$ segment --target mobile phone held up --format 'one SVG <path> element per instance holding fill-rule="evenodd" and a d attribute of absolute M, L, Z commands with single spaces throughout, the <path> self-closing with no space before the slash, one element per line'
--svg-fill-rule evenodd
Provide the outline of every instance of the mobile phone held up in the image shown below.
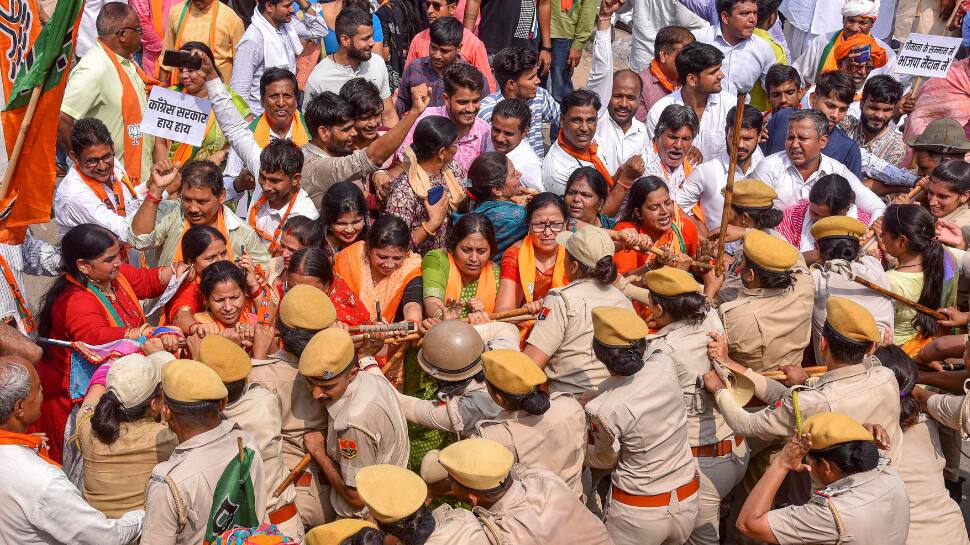
<path fill-rule="evenodd" d="M 186 51 L 169 51 L 164 52 L 162 64 L 168 67 L 177 68 L 197 69 L 201 68 L 201 59 Z"/>
<path fill-rule="evenodd" d="M 445 186 L 437 186 L 430 189 L 427 194 L 428 202 L 429 204 L 433 205 L 437 204 L 444 195 L 445 190 Z"/>

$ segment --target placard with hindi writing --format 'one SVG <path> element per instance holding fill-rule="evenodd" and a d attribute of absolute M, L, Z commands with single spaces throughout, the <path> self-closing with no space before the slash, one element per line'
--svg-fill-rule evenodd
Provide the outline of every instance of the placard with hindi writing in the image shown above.
<path fill-rule="evenodd" d="M 945 77 L 961 43 L 961 37 L 947 37 L 912 33 L 902 47 L 897 57 L 896 72 L 927 78 L 940 77 Z"/>
<path fill-rule="evenodd" d="M 206 99 L 167 89 L 161 86 L 155 86 L 150 94 L 141 125 L 141 132 L 198 147 L 202 143 L 211 111 L 211 103 Z"/>

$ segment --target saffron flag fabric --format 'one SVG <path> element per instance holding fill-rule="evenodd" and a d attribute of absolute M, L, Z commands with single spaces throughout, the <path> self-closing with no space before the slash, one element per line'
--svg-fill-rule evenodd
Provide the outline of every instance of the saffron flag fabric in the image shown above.
<path fill-rule="evenodd" d="M 60 0 L 48 23 L 41 29 L 35 0 L 0 0 L 0 51 L 0 67 L 5 107 L 0 117 L 7 157 L 11 160 L 14 146 L 27 114 L 31 96 L 36 87 L 40 93 L 35 112 L 26 129 L 26 138 L 18 161 L 12 173 L 10 187 L 0 203 L 0 243 L 17 244 L 22 243 L 28 224 L 49 222 L 56 174 L 55 157 L 56 135 L 59 113 L 68 74 L 73 63 L 75 40 L 85 0 Z M 17 51 L 13 57 L 7 54 L 11 51 Z"/>

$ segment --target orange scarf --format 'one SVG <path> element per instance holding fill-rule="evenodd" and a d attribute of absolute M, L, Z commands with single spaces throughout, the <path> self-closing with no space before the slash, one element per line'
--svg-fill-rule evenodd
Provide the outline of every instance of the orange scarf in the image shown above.
<path fill-rule="evenodd" d="M 34 319 L 23 293 L 8 263 L 2 254 L 0 254 L 0 269 L 2 269 L 3 276 L 13 297 L 15 298 L 24 331 L 29 334 L 34 330 Z"/>
<path fill-rule="evenodd" d="M 0 445 L 18 445 L 25 446 L 33 450 L 46 462 L 59 468 L 62 466 L 49 457 L 49 450 L 42 437 L 34 435 L 17 433 L 3 430 L 0 430 Z"/>
<path fill-rule="evenodd" d="M 678 206 L 674 206 L 671 228 L 665 232 L 662 236 L 655 240 L 654 245 L 660 248 L 664 248 L 669 249 L 672 253 L 677 254 L 685 253 L 687 249 L 685 240 L 682 231 L 684 223 L 684 219 Z M 658 256 L 651 253 L 646 256 L 649 262 Z"/>
<path fill-rule="evenodd" d="M 228 255 L 228 261 L 233 261 L 234 259 L 231 242 L 230 243 L 229 233 L 226 227 L 225 220 L 222 207 L 220 207 L 217 216 L 215 228 L 225 237 Z M 181 241 L 185 233 L 191 226 L 187 220 L 185 220 L 182 233 L 180 236 L 173 259 L 174 264 L 183 260 Z"/>
<path fill-rule="evenodd" d="M 857 34 L 847 40 L 843 39 L 841 33 L 834 47 L 834 54 L 830 56 L 835 60 L 836 64 L 850 55 L 855 48 L 869 47 L 871 59 L 873 63 L 874 68 L 880 68 L 886 65 L 888 60 L 885 49 L 878 45 L 874 38 L 867 34 Z"/>
<path fill-rule="evenodd" d="M 402 299 L 405 286 L 413 279 L 421 275 L 421 256 L 410 252 L 399 268 L 390 275 L 375 283 L 372 276 L 371 269 L 366 253 L 366 243 L 361 241 L 351 245 L 337 253 L 334 264 L 334 272 L 344 280 L 350 288 L 360 299 L 366 308 L 372 321 L 382 318 L 389 323 L 393 322 L 399 305 Z M 376 305 L 379 301 L 381 308 L 380 317 L 376 312 Z"/>
<path fill-rule="evenodd" d="M 128 74 L 121 66 L 115 53 L 98 39 L 98 44 L 101 46 L 116 70 L 122 89 L 122 113 L 124 128 L 124 156 L 126 160 L 126 171 L 130 176 L 132 185 L 138 185 L 141 181 L 143 136 L 140 127 L 143 115 L 142 108 L 137 92 Z M 145 86 L 146 96 L 150 91 L 152 86 L 160 83 L 146 74 L 138 65 L 129 59 L 125 59 L 130 61 Z"/>
<path fill-rule="evenodd" d="M 78 168 L 76 171 L 84 183 L 94 192 L 98 199 L 111 209 L 118 215 L 124 217 L 126 216 L 125 201 L 124 193 L 122 189 L 122 185 L 126 186 L 132 196 L 136 195 L 135 188 L 126 175 L 114 179 L 112 190 L 118 203 L 117 207 L 108 197 L 104 184 L 86 175 Z"/>
<path fill-rule="evenodd" d="M 578 160 L 587 162 L 592 164 L 597 171 L 603 176 L 612 188 L 613 182 L 612 174 L 608 172 L 606 167 L 597 154 L 598 146 L 595 142 L 591 142 L 587 150 L 579 150 L 573 147 L 564 140 L 562 129 L 560 132 L 557 141 L 562 150 Z"/>
<path fill-rule="evenodd" d="M 537 272 L 533 238 L 531 234 L 525 237 L 519 250 L 518 263 L 520 282 L 526 302 L 531 302 L 535 299 L 534 295 Z M 553 271 L 552 288 L 560 287 L 567 284 L 565 276 L 565 262 L 566 252 L 564 247 L 560 245 L 557 249 L 557 255 Z"/>
<path fill-rule="evenodd" d="M 176 148 L 171 161 L 179 168 L 185 165 L 188 161 L 192 159 L 200 148 L 186 143 L 180 143 Z M 213 128 L 215 116 L 210 114 L 205 130 L 203 134 L 208 135 Z"/>
<path fill-rule="evenodd" d="M 491 260 L 488 260 L 479 277 L 475 297 L 484 304 L 486 314 L 494 312 L 494 308 L 497 295 L 497 285 Z M 459 269 L 455 262 L 452 254 L 448 252 L 449 268 L 449 274 L 445 292 L 446 301 L 460 301 L 463 284 Z"/>
<path fill-rule="evenodd" d="M 208 311 L 193 314 L 194 316 L 194 320 L 199 323 L 204 324 L 215 324 L 220 328 L 220 332 L 235 327 L 235 325 L 231 326 L 227 326 L 219 321 L 215 316 Z M 244 309 L 240 314 L 236 324 L 256 325 L 257 321 L 254 314 L 248 312 Z"/>
<path fill-rule="evenodd" d="M 95 296 L 101 305 L 109 320 L 114 323 L 114 327 L 127 327 L 127 325 L 114 308 L 108 305 L 105 295 L 100 292 L 100 290 L 95 291 L 90 284 L 83 285 L 69 274 L 64 276 L 69 282 L 81 289 Z M 123 274 L 119 274 L 115 280 L 123 292 L 125 292 L 134 304 L 133 305 L 138 313 L 139 325 L 146 324 L 146 319 L 138 297 L 130 284 Z"/>
<path fill-rule="evenodd" d="M 663 72 L 656 58 L 652 60 L 649 69 L 650 73 L 657 79 L 660 84 L 668 93 L 672 93 L 679 85 L 673 82 L 671 82 Z"/>
<path fill-rule="evenodd" d="M 249 224 L 260 237 L 269 242 L 269 251 L 271 255 L 275 257 L 280 255 L 280 241 L 283 227 L 287 220 L 297 199 L 300 189 L 298 184 L 293 192 L 288 205 L 280 221 L 272 235 L 268 234 L 257 227 L 256 222 L 257 211 L 268 201 L 265 193 L 260 196 L 250 209 L 248 220 Z"/>
<path fill-rule="evenodd" d="M 673 172 L 668 171 L 668 167 L 659 156 L 659 149 L 655 141 L 653 144 L 653 149 L 660 160 L 660 162 L 663 172 L 665 181 L 670 182 L 670 178 L 673 174 Z M 682 162 L 682 167 L 684 171 L 684 180 L 691 174 L 693 168 L 690 162 L 686 159 L 686 155 Z M 676 191 L 676 188 L 668 188 L 672 194 Z"/>
<path fill-rule="evenodd" d="M 152 19 L 152 25 L 159 37 L 164 37 L 164 22 L 165 15 L 163 12 L 163 0 L 150 0 L 151 13 Z"/>
<path fill-rule="evenodd" d="M 271 140 L 272 131 L 264 113 L 252 122 L 251 127 L 255 141 L 261 148 L 265 148 Z M 290 132 L 290 138 L 296 146 L 302 147 L 310 141 L 309 133 L 301 115 L 298 110 L 293 116 Z M 258 176 L 258 173 L 253 174 Z"/>

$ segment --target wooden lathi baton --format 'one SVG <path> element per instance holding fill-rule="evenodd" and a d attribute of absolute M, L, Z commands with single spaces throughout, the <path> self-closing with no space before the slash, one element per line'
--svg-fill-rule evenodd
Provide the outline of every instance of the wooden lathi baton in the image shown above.
<path fill-rule="evenodd" d="M 855 282 L 894 300 L 935 318 L 938 320 L 948 320 L 949 316 L 911 300 L 884 288 L 868 280 L 855 274 L 852 279 Z"/>
<path fill-rule="evenodd" d="M 280 496 L 290 484 L 294 483 L 307 468 L 312 459 L 311 454 L 307 453 L 274 491 L 272 496 L 275 498 Z"/>
<path fill-rule="evenodd" d="M 746 98 L 746 92 L 739 92 L 738 96 L 732 141 L 733 145 L 731 150 L 729 168 L 724 193 L 724 203 L 721 220 L 715 264 L 715 269 L 719 274 L 724 272 L 724 256 L 727 234 L 728 219 L 733 197 L 733 189 L 738 159 L 738 149 Z"/>
<path fill-rule="evenodd" d="M 491 321 L 502 321 L 511 319 L 531 316 L 530 310 L 526 307 L 521 307 L 507 311 L 491 313 L 488 315 Z M 415 341 L 423 337 L 423 333 L 416 332 L 402 337 L 391 337 L 384 340 L 384 344 L 397 344 Z M 468 323 L 468 317 L 459 319 Z"/>
<path fill-rule="evenodd" d="M 650 246 L 645 250 L 655 255 L 663 257 L 667 255 L 664 250 L 656 246 Z M 714 265 L 694 260 L 690 261 L 692 266 L 701 268 L 705 270 L 709 270 L 714 268 Z M 622 242 L 620 233 L 616 231 L 607 231 L 609 234 L 612 240 Z"/>
<path fill-rule="evenodd" d="M 766 378 L 782 381 L 787 378 L 786 372 L 779 370 L 774 371 L 763 371 L 759 373 Z M 824 366 L 818 366 L 814 367 L 807 367 L 802 369 L 808 374 L 809 377 L 815 377 L 820 376 L 826 373 L 828 369 Z"/>
<path fill-rule="evenodd" d="M 349 333 L 366 333 L 389 332 L 410 332 L 416 329 L 414 322 L 406 321 L 402 321 L 388 324 L 387 323 L 365 324 L 353 326 L 349 328 Z"/>

